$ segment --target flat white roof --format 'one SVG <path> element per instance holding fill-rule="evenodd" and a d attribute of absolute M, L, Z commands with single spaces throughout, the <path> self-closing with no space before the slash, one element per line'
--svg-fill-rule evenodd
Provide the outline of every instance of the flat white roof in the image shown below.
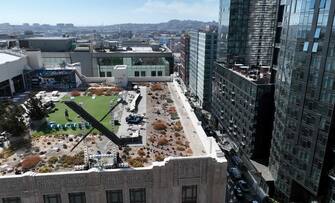
<path fill-rule="evenodd" d="M 152 48 L 150 47 L 131 47 L 132 49 L 132 51 L 137 52 L 153 52 Z"/>
<path fill-rule="evenodd" d="M 113 68 L 116 70 L 127 69 L 127 65 L 117 65 Z"/>
<path fill-rule="evenodd" d="M 20 57 L 5 53 L 0 53 L 0 64 L 4 64 L 8 62 L 16 61 L 16 60 L 20 59 Z"/>

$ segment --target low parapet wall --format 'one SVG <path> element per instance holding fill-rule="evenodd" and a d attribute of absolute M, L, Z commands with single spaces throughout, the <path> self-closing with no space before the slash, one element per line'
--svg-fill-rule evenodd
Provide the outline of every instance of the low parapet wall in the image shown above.
<path fill-rule="evenodd" d="M 94 169 L 88 171 L 39 174 L 30 172 L 22 175 L 0 177 L 0 199 L 10 197 L 20 197 L 22 203 L 43 203 L 43 195 L 52 194 L 60 195 L 62 203 L 68 203 L 68 193 L 84 192 L 87 203 L 106 203 L 106 190 L 122 190 L 124 203 L 129 203 L 129 189 L 140 188 L 145 188 L 146 203 L 162 203 L 181 202 L 182 194 L 182 187 L 189 185 L 196 185 L 197 189 L 197 198 L 199 203 L 221 203 L 225 200 L 226 174 L 227 161 L 224 159 L 209 157 L 184 157 L 182 158 L 167 158 L 161 162 L 155 162 L 150 167 L 121 169 L 114 169 L 101 171 Z"/>
<path fill-rule="evenodd" d="M 198 119 L 194 112 L 194 110 L 191 106 L 188 100 L 184 94 L 179 84 L 175 81 L 173 83 L 177 92 L 178 95 L 181 99 L 185 108 L 185 109 L 189 116 L 189 120 L 191 121 L 193 125 L 196 129 L 196 133 L 200 140 L 207 154 L 210 154 L 215 157 L 224 157 L 224 154 L 217 143 L 213 137 L 208 137 L 202 127 L 201 123 Z"/>
<path fill-rule="evenodd" d="M 133 82 L 172 82 L 173 79 L 172 76 L 160 76 L 156 77 L 130 77 L 129 76 L 128 81 Z"/>

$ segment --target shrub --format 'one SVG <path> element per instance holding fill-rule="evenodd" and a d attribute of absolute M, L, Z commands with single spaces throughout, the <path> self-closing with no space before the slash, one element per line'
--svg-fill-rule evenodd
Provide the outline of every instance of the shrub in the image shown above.
<path fill-rule="evenodd" d="M 71 96 L 75 97 L 80 96 L 81 96 L 81 93 L 79 91 L 75 90 L 71 92 Z"/>
<path fill-rule="evenodd" d="M 173 100 L 170 98 L 166 98 L 167 103 L 173 103 Z"/>
<path fill-rule="evenodd" d="M 177 121 L 174 126 L 175 131 L 181 131 L 183 128 L 180 121 Z"/>
<path fill-rule="evenodd" d="M 185 151 L 185 148 L 181 146 L 177 146 L 177 150 L 180 151 Z"/>
<path fill-rule="evenodd" d="M 162 86 L 160 85 L 162 84 L 156 83 L 151 85 L 151 90 L 154 91 L 159 91 L 163 90 Z"/>
<path fill-rule="evenodd" d="M 137 154 L 141 157 L 145 156 L 146 154 L 143 149 L 139 149 L 137 152 Z"/>
<path fill-rule="evenodd" d="M 60 164 L 61 162 L 64 168 L 69 167 L 73 167 L 75 165 L 83 165 L 84 163 L 84 152 L 81 152 L 73 156 L 65 155 L 62 156 L 59 160 Z"/>
<path fill-rule="evenodd" d="M 58 157 L 52 156 L 54 157 L 50 157 L 48 161 L 48 164 L 54 164 L 58 161 Z"/>
<path fill-rule="evenodd" d="M 41 173 L 48 173 L 52 172 L 51 168 L 47 166 L 41 166 L 43 167 L 39 168 L 38 172 Z"/>
<path fill-rule="evenodd" d="M 143 167 L 145 162 L 149 161 L 146 159 L 148 158 L 137 157 L 136 158 L 132 158 L 128 159 L 129 166 L 130 165 L 133 167 Z"/>
<path fill-rule="evenodd" d="M 170 114 L 171 115 L 171 119 L 174 120 L 180 119 L 179 118 L 179 117 L 177 113 L 175 112 Z"/>
<path fill-rule="evenodd" d="M 151 137 L 150 136 L 149 140 L 152 144 L 153 143 L 157 140 L 155 138 Z"/>
<path fill-rule="evenodd" d="M 91 93 L 96 95 L 99 96 L 104 95 L 105 89 L 101 88 L 97 87 L 99 88 L 91 88 L 90 91 Z"/>
<path fill-rule="evenodd" d="M 158 154 L 155 156 L 155 160 L 158 161 L 164 161 L 165 157 L 162 155 Z"/>
<path fill-rule="evenodd" d="M 166 124 L 164 124 L 166 123 L 160 120 L 157 121 L 153 123 L 153 128 L 156 130 L 166 130 L 167 128 Z"/>
<path fill-rule="evenodd" d="M 191 154 L 193 154 L 193 152 L 191 148 L 188 148 L 186 151 L 186 153 Z"/>
<path fill-rule="evenodd" d="M 180 133 L 176 132 L 175 131 L 175 136 L 178 137 L 182 136 L 181 135 Z"/>
<path fill-rule="evenodd" d="M 184 145 L 182 141 L 178 140 L 176 142 L 177 145 Z"/>
<path fill-rule="evenodd" d="M 165 138 L 161 138 L 160 140 L 159 138 L 158 145 L 167 145 L 168 144 L 168 140 Z"/>
<path fill-rule="evenodd" d="M 35 155 L 31 156 L 29 156 L 24 159 L 21 164 L 23 170 L 28 170 L 34 168 L 41 160 L 41 158 L 39 156 Z"/>
<path fill-rule="evenodd" d="M 124 154 L 129 155 L 129 153 L 131 150 L 131 148 L 127 146 L 123 149 Z"/>

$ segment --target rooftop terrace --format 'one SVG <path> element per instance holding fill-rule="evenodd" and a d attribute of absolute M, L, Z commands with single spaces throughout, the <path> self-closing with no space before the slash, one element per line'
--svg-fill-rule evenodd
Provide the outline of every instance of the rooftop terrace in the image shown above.
<path fill-rule="evenodd" d="M 252 67 L 241 64 L 234 64 L 230 70 L 250 81 L 254 82 L 258 84 L 265 84 L 270 83 L 271 75 L 270 66 L 258 66 Z"/>
<path fill-rule="evenodd" d="M 142 142 L 128 145 L 127 147 L 119 148 L 106 137 L 95 130 L 85 140 L 85 141 L 72 151 L 71 150 L 75 145 L 89 129 L 85 129 L 73 131 L 72 127 L 67 131 L 52 133 L 47 133 L 43 135 L 34 136 L 31 145 L 18 148 L 12 148 L 0 152 L 0 172 L 4 175 L 13 175 L 17 170 L 19 175 L 22 171 L 31 171 L 41 173 L 71 171 L 84 169 L 79 167 L 85 164 L 87 157 L 93 157 L 100 154 L 104 155 L 101 159 L 90 162 L 92 167 L 99 164 L 113 168 L 114 159 L 118 153 L 121 161 L 130 167 L 146 167 L 150 166 L 155 162 L 159 162 L 169 157 L 189 157 L 210 156 L 217 153 L 220 150 L 214 140 L 207 137 L 186 98 L 183 94 L 177 82 L 171 83 L 146 83 L 139 86 L 142 99 L 140 100 L 136 114 L 145 116 L 143 122 L 136 124 L 129 124 L 124 119 L 131 114 L 127 109 L 128 105 L 136 92 L 136 90 L 123 92 L 127 96 L 118 95 L 125 98 L 126 103 L 121 103 L 110 113 L 111 117 L 105 117 L 104 121 L 104 125 L 117 125 L 105 120 L 111 119 L 118 120 L 120 124 L 115 128 L 110 128 L 116 132 L 117 136 L 132 135 L 141 135 Z M 91 92 L 92 98 L 97 94 L 104 99 L 104 95 L 108 89 L 95 87 L 96 92 Z M 71 119 L 77 121 L 79 117 L 70 112 Z M 85 102 L 91 102 L 94 106 L 95 100 L 86 98 Z M 70 96 L 62 93 L 66 99 Z M 100 104 L 95 108 L 99 108 L 105 104 Z M 85 107 L 90 104 L 84 104 Z M 62 113 L 58 116 L 62 117 Z M 53 115 L 51 118 L 55 119 Z"/>

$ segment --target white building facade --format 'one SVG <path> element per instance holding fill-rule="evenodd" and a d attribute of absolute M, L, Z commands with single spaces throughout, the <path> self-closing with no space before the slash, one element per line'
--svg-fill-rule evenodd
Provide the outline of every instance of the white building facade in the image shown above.
<path fill-rule="evenodd" d="M 29 66 L 27 64 L 27 57 L 18 53 L 2 52 L 0 52 L 0 97 L 4 97 L 11 96 L 15 93 L 19 92 L 24 91 L 25 87 L 24 77 L 24 73 L 23 73 L 25 69 L 29 69 Z"/>

